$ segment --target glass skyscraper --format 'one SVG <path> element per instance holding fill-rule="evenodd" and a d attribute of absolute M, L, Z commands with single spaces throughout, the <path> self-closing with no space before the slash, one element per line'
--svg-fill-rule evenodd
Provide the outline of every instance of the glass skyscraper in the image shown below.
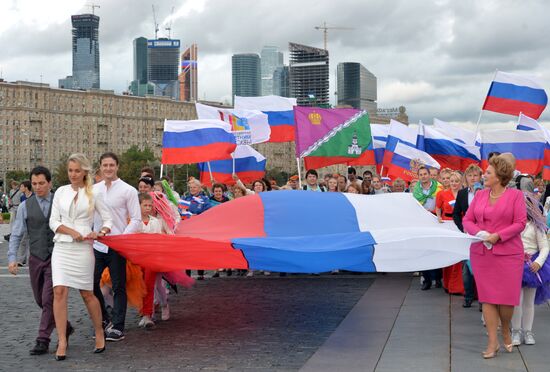
<path fill-rule="evenodd" d="M 152 95 L 154 91 L 153 85 L 148 83 L 147 45 L 147 39 L 144 37 L 140 37 L 133 40 L 133 79 L 129 88 L 131 95 L 138 96 Z"/>
<path fill-rule="evenodd" d="M 167 96 L 177 100 L 179 99 L 179 83 L 178 78 L 180 46 L 180 40 L 169 39 L 165 38 L 161 38 L 147 41 L 147 58 L 148 82 L 154 85 L 154 96 Z"/>
<path fill-rule="evenodd" d="M 273 89 L 272 94 L 284 97 L 290 97 L 289 74 L 289 66 L 280 66 L 282 67 L 277 67 L 273 73 Z"/>
<path fill-rule="evenodd" d="M 359 63 L 351 62 L 338 63 L 337 70 L 337 101 L 338 105 L 348 105 L 356 109 L 367 110 L 372 116 L 377 113 L 377 77 Z"/>
<path fill-rule="evenodd" d="M 273 74 L 275 70 L 279 67 L 283 66 L 283 53 L 279 51 L 279 48 L 275 46 L 264 46 L 261 51 L 261 94 L 265 96 L 275 94 L 273 90 Z"/>
<path fill-rule="evenodd" d="M 99 17 L 92 14 L 83 14 L 81 15 L 74 15 L 71 17 L 72 23 L 72 37 L 73 67 L 72 82 L 75 89 L 100 89 L 100 63 L 98 35 L 99 21 Z"/>
<path fill-rule="evenodd" d="M 249 97 L 261 95 L 261 74 L 260 57 L 256 54 L 250 53 L 252 54 L 236 54 L 232 56 L 232 88 L 233 102 L 235 96 L 247 96 Z"/>

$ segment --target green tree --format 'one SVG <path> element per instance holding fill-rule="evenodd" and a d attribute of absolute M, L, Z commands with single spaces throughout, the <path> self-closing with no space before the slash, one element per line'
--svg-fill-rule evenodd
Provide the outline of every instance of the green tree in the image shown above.
<path fill-rule="evenodd" d="M 63 155 L 57 165 L 53 171 L 52 178 L 53 188 L 56 189 L 59 187 L 70 183 L 68 176 L 68 169 L 67 167 L 68 155 Z"/>
<path fill-rule="evenodd" d="M 137 181 L 139 178 L 141 170 L 144 166 L 153 166 L 158 160 L 151 149 L 147 148 L 141 150 L 136 146 L 132 146 L 127 151 L 120 155 L 120 161 L 118 175 L 120 178 L 131 185 L 136 186 Z"/>
<path fill-rule="evenodd" d="M 11 180 L 15 180 L 20 182 L 25 180 L 29 180 L 29 176 L 30 172 L 21 170 L 13 170 L 11 171 L 7 171 L 6 174 L 6 178 L 8 183 L 8 185 Z"/>

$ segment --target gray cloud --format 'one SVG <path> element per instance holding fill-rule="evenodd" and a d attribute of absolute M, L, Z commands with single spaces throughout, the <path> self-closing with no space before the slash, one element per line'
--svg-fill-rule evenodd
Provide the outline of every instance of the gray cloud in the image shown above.
<path fill-rule="evenodd" d="M 183 47 L 195 42 L 199 44 L 199 95 L 210 100 L 227 100 L 231 93 L 231 53 L 260 52 L 262 45 L 277 45 L 285 52 L 289 41 L 323 47 L 323 33 L 313 28 L 325 21 L 331 26 L 351 27 L 355 29 L 329 31 L 328 39 L 331 62 L 331 93 L 335 90 L 334 72 L 338 62 L 358 61 L 377 75 L 379 80 L 379 107 L 406 105 L 412 121 L 430 122 L 434 116 L 451 121 L 475 121 L 495 69 L 512 72 L 537 74 L 546 87 L 550 87 L 550 57 L 547 52 L 550 48 L 550 25 L 545 18 L 550 10 L 550 3 L 540 0 L 526 2 L 513 0 L 461 1 L 444 0 L 430 1 L 341 0 L 337 2 L 305 0 L 254 1 L 206 0 L 203 9 L 199 6 L 202 0 L 179 1 L 158 1 L 158 18 L 160 22 L 168 16 L 172 6 L 176 6 L 176 14 L 184 9 L 194 9 L 172 21 L 172 37 L 181 39 Z M 41 30 L 17 23 L 0 34 L 0 64 L 7 80 L 28 79 L 37 81 L 42 73 L 43 79 L 56 87 L 58 79 L 71 73 L 71 51 L 70 14 L 66 21 Z M 153 37 L 151 2 L 142 0 L 103 1 L 96 13 L 100 16 L 101 80 L 102 87 L 120 92 L 125 89 L 132 76 L 132 40 L 138 36 Z M 487 116 L 493 120 L 509 121 L 508 116 Z M 550 121 L 548 112 L 543 118 Z M 161 26 L 160 36 L 165 35 Z"/>

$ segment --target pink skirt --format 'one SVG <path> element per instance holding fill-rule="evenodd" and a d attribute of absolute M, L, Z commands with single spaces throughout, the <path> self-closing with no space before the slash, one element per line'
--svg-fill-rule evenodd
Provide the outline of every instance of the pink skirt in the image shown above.
<path fill-rule="evenodd" d="M 484 249 L 484 254 L 479 254 L 471 251 L 470 256 L 471 265 L 478 293 L 479 302 L 491 304 L 517 306 L 519 305 L 520 295 L 522 285 L 523 265 L 524 256 L 523 253 L 515 255 L 494 255 L 492 250 Z"/>

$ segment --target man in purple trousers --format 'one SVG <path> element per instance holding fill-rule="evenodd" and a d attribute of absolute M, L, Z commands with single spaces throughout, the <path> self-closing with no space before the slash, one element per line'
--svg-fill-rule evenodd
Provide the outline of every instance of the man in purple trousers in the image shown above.
<path fill-rule="evenodd" d="M 9 243 L 8 254 L 9 270 L 11 274 L 17 275 L 18 267 L 16 256 L 19 245 L 24 234 L 28 233 L 30 245 L 29 270 L 31 285 L 36 303 L 42 310 L 38 334 L 34 348 L 30 350 L 30 355 L 39 355 L 48 353 L 51 333 L 55 327 L 53 312 L 53 298 L 51 260 L 51 255 L 53 248 L 53 238 L 54 234 L 49 227 L 49 221 L 53 196 L 51 192 L 51 173 L 46 167 L 38 166 L 31 171 L 30 176 L 34 195 L 20 204 L 18 208 Z M 67 328 L 67 337 L 75 331 L 69 322 Z"/>

